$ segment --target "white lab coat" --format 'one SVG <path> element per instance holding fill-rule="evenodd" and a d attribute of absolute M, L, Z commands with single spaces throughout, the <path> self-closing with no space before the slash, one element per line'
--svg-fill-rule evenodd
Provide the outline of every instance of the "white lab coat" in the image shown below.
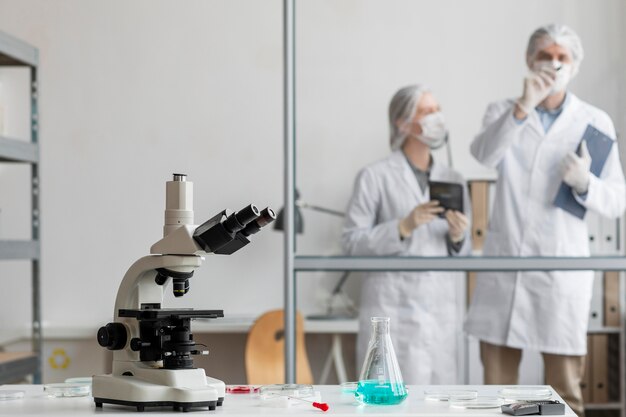
<path fill-rule="evenodd" d="M 457 336 L 461 328 L 458 310 L 460 306 L 457 291 L 463 273 L 441 272 L 371 272 L 364 278 L 360 307 L 359 332 L 357 340 L 357 373 L 362 365 L 371 331 L 370 318 L 376 316 L 390 316 L 391 338 L 405 382 L 412 384 L 457 384 Z M 390 156 L 363 169 L 357 177 L 353 194 L 348 207 L 343 235 L 343 246 L 347 254 L 357 256 L 448 256 L 446 241 L 448 226 L 444 219 L 438 218 L 414 231 L 410 238 L 400 240 L 398 225 L 400 220 L 406 216 L 418 205 L 430 200 L 428 188 L 423 193 L 402 151 L 398 150 Z M 468 214 L 470 207 L 464 180 L 460 174 L 435 161 L 432 166 L 430 180 L 462 183 L 465 191 L 464 209 Z M 472 250 L 469 234 L 465 239 L 459 254 L 466 255 Z"/>
<path fill-rule="evenodd" d="M 484 117 L 483 128 L 471 145 L 471 153 L 484 165 L 498 169 L 498 178 L 492 212 L 484 247 L 484 256 L 568 256 L 589 257 L 588 230 L 584 221 L 554 206 L 553 202 L 562 180 L 561 163 L 567 153 L 576 150 L 588 123 L 615 139 L 615 131 L 610 116 L 569 93 L 571 98 L 546 134 L 537 113 L 533 111 L 523 123 L 517 124 L 512 114 L 514 103 L 511 99 L 490 104 Z M 466 331 L 479 339 L 493 344 L 563 355 L 584 355 L 586 351 L 586 337 L 594 271 L 556 271 L 550 272 L 532 271 L 528 272 L 495 272 L 478 274 L 475 291 L 466 323 Z M 610 218 L 617 218 L 623 213 L 626 205 L 625 184 L 616 141 L 600 176 L 591 175 L 586 201 L 576 198 L 588 209 Z"/>

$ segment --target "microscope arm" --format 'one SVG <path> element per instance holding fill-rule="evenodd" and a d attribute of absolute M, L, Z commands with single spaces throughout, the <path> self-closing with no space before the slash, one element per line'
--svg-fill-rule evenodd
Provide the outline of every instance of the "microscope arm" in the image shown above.
<path fill-rule="evenodd" d="M 161 304 L 163 301 L 163 291 L 167 283 L 160 285 L 155 285 L 155 278 L 157 274 L 157 269 L 162 268 L 173 270 L 179 272 L 191 272 L 200 266 L 204 258 L 200 256 L 190 255 L 185 256 L 175 255 L 155 255 L 142 257 L 133 264 L 126 273 L 119 287 L 115 305 L 114 317 L 118 322 L 120 309 L 140 309 L 143 304 Z"/>
<path fill-rule="evenodd" d="M 168 278 L 161 286 L 156 284 L 157 269 L 162 268 L 179 272 L 191 272 L 202 264 L 204 258 L 199 256 L 162 255 L 144 256 L 133 264 L 126 273 L 118 290 L 114 312 L 115 322 L 113 326 L 118 326 L 119 331 L 115 333 L 113 328 L 108 336 L 111 340 L 118 339 L 123 346 L 118 349 L 114 349 L 114 361 L 140 361 L 139 352 L 128 349 L 121 349 L 127 346 L 133 338 L 140 338 L 139 322 L 132 318 L 120 317 L 119 311 L 129 309 L 141 309 L 142 304 L 161 305 L 163 301 L 163 290 L 172 278 Z M 123 326 L 123 331 L 119 326 Z"/>

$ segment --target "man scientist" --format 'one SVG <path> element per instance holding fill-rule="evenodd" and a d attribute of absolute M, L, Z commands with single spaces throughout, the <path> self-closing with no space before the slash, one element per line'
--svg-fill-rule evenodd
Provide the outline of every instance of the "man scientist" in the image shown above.
<path fill-rule="evenodd" d="M 562 182 L 570 186 L 574 199 L 586 209 L 608 218 L 621 217 L 626 205 L 626 189 L 612 120 L 605 112 L 581 100 L 567 90 L 568 83 L 577 73 L 583 58 L 583 49 L 578 35 L 567 26 L 552 24 L 536 30 L 529 39 L 525 59 L 531 73 L 524 79 L 522 95 L 518 98 L 496 102 L 488 106 L 481 131 L 471 145 L 471 153 L 481 163 L 497 170 L 498 177 L 493 208 L 484 248 L 484 255 L 520 257 L 534 256 L 589 257 L 588 230 L 584 220 L 555 205 L 555 197 Z M 540 351 L 543 357 L 546 383 L 553 386 L 579 416 L 584 414 L 580 384 L 585 368 L 586 340 L 594 271 L 520 271 L 479 273 L 476 287 L 466 324 L 466 331 L 480 340 L 480 350 L 486 384 L 517 384 L 522 349 Z M 579 144 L 589 124 L 613 139 L 611 150 L 599 176 L 590 173 L 591 157 L 586 143 Z"/>

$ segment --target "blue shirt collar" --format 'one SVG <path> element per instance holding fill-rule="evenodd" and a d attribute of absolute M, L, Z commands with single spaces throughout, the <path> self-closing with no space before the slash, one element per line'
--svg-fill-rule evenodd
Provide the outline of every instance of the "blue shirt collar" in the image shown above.
<path fill-rule="evenodd" d="M 558 116 L 569 103 L 571 99 L 569 93 L 566 93 L 565 97 L 563 101 L 560 106 L 554 109 L 548 109 L 541 107 L 536 107 L 536 111 L 541 114 L 543 113 L 544 114 L 554 116 Z"/>

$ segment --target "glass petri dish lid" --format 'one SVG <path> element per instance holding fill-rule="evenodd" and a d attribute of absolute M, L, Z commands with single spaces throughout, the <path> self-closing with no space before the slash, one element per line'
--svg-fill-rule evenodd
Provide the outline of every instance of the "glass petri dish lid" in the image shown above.
<path fill-rule="evenodd" d="M 340 384 L 342 394 L 343 393 L 349 393 L 351 394 L 355 392 L 358 386 L 358 382 L 345 382 Z"/>
<path fill-rule="evenodd" d="M 287 396 L 297 398 L 313 397 L 315 393 L 312 385 L 300 384 L 275 384 L 271 385 L 264 385 L 259 388 L 259 394 L 262 399 L 276 398 L 278 396 L 286 397 Z"/>
<path fill-rule="evenodd" d="M 86 384 L 91 385 L 92 383 L 93 377 L 71 377 L 73 378 L 68 378 L 64 381 L 65 383 L 82 384 Z"/>
<path fill-rule="evenodd" d="M 74 377 L 70 378 L 67 378 L 64 383 L 85 385 L 89 387 L 89 394 L 91 394 L 92 380 L 94 379 L 91 377 Z"/>
<path fill-rule="evenodd" d="M 499 408 L 503 403 L 502 399 L 498 397 L 488 396 L 479 396 L 475 399 L 471 400 L 456 400 L 450 399 L 449 402 L 450 407 L 468 409 L 480 409 Z"/>
<path fill-rule="evenodd" d="M 17 399 L 23 398 L 25 395 L 25 391 L 19 390 L 6 390 L 2 389 L 4 390 L 0 390 L 0 401 L 14 400 Z"/>
<path fill-rule="evenodd" d="M 512 401 L 537 401 L 550 399 L 552 396 L 552 391 L 548 388 L 540 386 L 505 386 L 498 393 L 500 398 Z"/>
<path fill-rule="evenodd" d="M 432 389 L 428 389 L 424 391 L 425 396 L 425 400 L 432 401 L 438 401 L 461 400 L 471 400 L 476 399 L 478 395 L 477 391 L 473 390 L 464 390 L 446 389 L 434 388 Z"/>
<path fill-rule="evenodd" d="M 452 401 L 458 400 L 459 401 L 466 400 L 464 401 L 474 400 L 478 398 L 478 392 L 474 390 L 450 390 L 449 393 L 449 400 Z"/>
<path fill-rule="evenodd" d="M 91 387 L 89 384 L 79 383 L 54 383 L 50 384 L 44 384 L 44 391 L 48 396 L 53 397 L 77 397 L 86 396 L 90 395 L 91 391 Z"/>

